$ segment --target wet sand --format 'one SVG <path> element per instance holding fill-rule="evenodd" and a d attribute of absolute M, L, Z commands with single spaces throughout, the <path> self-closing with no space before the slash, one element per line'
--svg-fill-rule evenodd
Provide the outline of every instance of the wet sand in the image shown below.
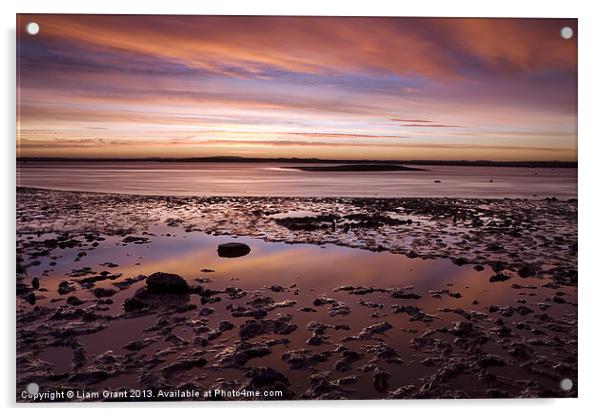
<path fill-rule="evenodd" d="M 283 392 L 277 399 L 461 398 L 468 397 L 576 397 L 577 391 L 577 201 L 507 199 L 200 197 L 139 196 L 17 189 L 17 392 L 33 381 L 43 388 L 102 390 L 148 389 L 154 393 L 174 389 Z M 160 272 L 182 277 L 186 290 L 158 292 L 148 283 Z M 238 257 L 221 257 L 217 251 L 219 244 L 244 243 L 251 251 Z M 570 392 L 561 391 L 558 383 L 565 377 L 576 383 Z"/>

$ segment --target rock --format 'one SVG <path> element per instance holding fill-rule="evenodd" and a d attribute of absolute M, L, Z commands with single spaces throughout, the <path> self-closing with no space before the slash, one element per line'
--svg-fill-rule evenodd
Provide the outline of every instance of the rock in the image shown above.
<path fill-rule="evenodd" d="M 503 273 L 498 273 L 496 274 L 491 276 L 489 279 L 490 282 L 501 282 L 509 280 L 512 277 L 508 275 Z"/>
<path fill-rule="evenodd" d="M 272 308 L 284 308 L 296 306 L 297 302 L 293 300 L 285 300 L 283 301 L 274 303 L 272 306 L 274 307 Z"/>
<path fill-rule="evenodd" d="M 124 311 L 127 312 L 131 312 L 143 309 L 149 307 L 150 305 L 137 297 L 133 296 L 135 297 L 130 298 L 126 298 L 123 304 Z"/>
<path fill-rule="evenodd" d="M 34 293 L 30 292 L 30 293 L 23 297 L 23 299 L 32 305 L 34 305 L 35 304 L 37 299 Z"/>
<path fill-rule="evenodd" d="M 235 326 L 236 325 L 228 321 L 222 320 L 223 321 L 219 321 L 218 326 L 219 331 L 225 331 L 233 329 Z"/>
<path fill-rule="evenodd" d="M 387 372 L 383 369 L 379 367 L 376 367 L 373 372 L 373 380 L 374 386 L 377 391 L 382 392 L 386 391 L 389 385 L 389 381 L 391 374 Z"/>
<path fill-rule="evenodd" d="M 324 297 L 319 297 L 313 300 L 313 304 L 316 306 L 322 306 L 328 304 L 330 305 L 329 315 L 332 316 L 342 315 L 346 315 L 350 313 L 351 309 L 343 302 L 332 298 Z"/>
<path fill-rule="evenodd" d="M 392 293 L 391 291 L 391 296 L 392 298 L 403 299 L 411 299 L 416 300 L 421 298 L 421 295 L 420 295 L 413 293 L 407 293 L 402 289 L 398 290 L 394 290 Z"/>
<path fill-rule="evenodd" d="M 100 382 L 104 381 L 111 377 L 111 374 L 106 371 L 97 369 L 89 369 L 91 370 L 81 373 L 77 373 L 72 375 L 68 380 L 71 382 L 75 383 L 96 384 Z"/>
<path fill-rule="evenodd" d="M 133 341 L 125 345 L 123 348 L 129 351 L 139 351 L 145 348 L 150 345 L 154 342 L 154 340 L 149 338 L 145 338 L 147 339 Z"/>
<path fill-rule="evenodd" d="M 270 367 L 256 367 L 248 370 L 244 375 L 249 378 L 249 381 L 243 389 L 254 391 L 279 391 L 283 393 L 283 395 L 274 397 L 275 400 L 290 399 L 294 396 L 294 393 L 289 390 L 290 383 L 286 376 Z"/>
<path fill-rule="evenodd" d="M 141 244 L 146 244 L 150 242 L 149 238 L 144 237 L 132 236 L 128 236 L 124 238 L 123 238 L 122 242 L 128 244 L 128 243 Z"/>
<path fill-rule="evenodd" d="M 383 309 L 384 305 L 376 302 L 368 301 L 361 299 L 357 302 L 361 305 L 370 308 L 379 309 Z"/>
<path fill-rule="evenodd" d="M 290 369 L 299 369 L 308 370 L 312 369 L 314 365 L 318 363 L 327 361 L 331 354 L 329 351 L 325 351 L 318 353 L 314 353 L 310 350 L 304 349 L 294 350 L 283 353 L 281 357 L 283 361 L 289 365 Z"/>
<path fill-rule="evenodd" d="M 525 278 L 527 278 L 535 275 L 535 270 L 529 266 L 527 265 L 525 265 L 518 269 L 517 273 L 520 277 Z"/>
<path fill-rule="evenodd" d="M 376 291 L 383 292 L 387 291 L 384 289 L 379 289 L 371 287 L 366 287 L 360 286 L 356 287 L 349 285 L 344 285 L 338 287 L 334 289 L 335 292 L 340 291 L 347 291 L 351 294 L 358 295 L 363 295 L 372 293 Z"/>
<path fill-rule="evenodd" d="M 224 289 L 224 291 L 228 296 L 230 300 L 239 299 L 245 297 L 248 293 L 242 289 L 230 286 Z"/>
<path fill-rule="evenodd" d="M 501 244 L 494 242 L 490 243 L 488 243 L 486 247 L 487 247 L 487 250 L 494 251 L 499 251 L 503 250 L 503 246 Z"/>
<path fill-rule="evenodd" d="M 199 315 L 202 316 L 207 316 L 213 314 L 215 310 L 212 308 L 206 307 L 199 310 Z"/>
<path fill-rule="evenodd" d="M 149 276 L 146 280 L 148 291 L 152 293 L 163 294 L 184 294 L 189 292 L 189 286 L 185 279 L 180 276 L 179 275 L 161 272 L 156 272 Z"/>
<path fill-rule="evenodd" d="M 390 392 L 389 394 L 389 398 L 394 399 L 406 399 L 411 397 L 410 393 L 417 388 L 415 387 L 417 386 L 409 384 L 411 385 L 405 385 L 396 389 L 396 390 Z"/>
<path fill-rule="evenodd" d="M 532 357 L 534 352 L 528 345 L 522 342 L 514 342 L 510 351 L 510 355 L 518 359 L 524 360 L 528 359 Z"/>
<path fill-rule="evenodd" d="M 358 377 L 356 376 L 346 376 L 348 377 L 344 377 L 340 378 L 337 380 L 336 381 L 338 385 L 347 385 L 356 383 L 358 381 Z"/>
<path fill-rule="evenodd" d="M 215 356 L 218 366 L 225 368 L 242 368 L 250 359 L 267 355 L 271 353 L 271 349 L 267 346 L 262 344 L 253 344 L 245 342 L 239 342 L 233 346 L 224 348 L 222 351 Z"/>
<path fill-rule="evenodd" d="M 392 307 L 394 313 L 406 313 L 411 316 L 410 321 L 414 321 L 431 322 L 435 319 L 437 319 L 436 315 L 431 315 L 424 312 L 419 308 L 415 306 L 395 305 L 390 306 Z"/>
<path fill-rule="evenodd" d="M 387 345 L 381 342 L 379 344 L 362 347 L 365 351 L 372 353 L 376 355 L 375 359 L 371 360 L 371 362 L 381 359 L 388 363 L 393 363 L 398 364 L 403 363 L 403 359 L 399 355 L 398 351 L 394 348 Z"/>
<path fill-rule="evenodd" d="M 114 295 L 116 292 L 116 290 L 109 288 L 96 288 L 92 291 L 94 295 L 94 296 L 98 298 L 106 297 L 110 297 Z"/>
<path fill-rule="evenodd" d="M 540 310 L 544 311 L 551 307 L 552 306 L 548 303 L 541 302 L 537 304 L 537 305 Z"/>
<path fill-rule="evenodd" d="M 233 242 L 218 245 L 217 253 L 221 257 L 232 258 L 244 256 L 250 253 L 251 250 L 249 246 L 243 243 Z"/>
<path fill-rule="evenodd" d="M 270 346 L 281 345 L 288 345 L 290 342 L 291 341 L 287 338 L 280 338 L 276 339 L 273 339 L 266 341 L 266 345 Z"/>
<path fill-rule="evenodd" d="M 66 301 L 67 303 L 68 304 L 72 306 L 78 306 L 84 304 L 84 301 L 81 300 L 75 296 L 69 296 Z"/>
<path fill-rule="evenodd" d="M 453 309 L 443 308 L 445 309 L 441 309 L 441 311 L 446 312 L 452 312 L 462 316 L 463 317 L 468 320 L 481 320 L 487 318 L 488 315 L 484 313 L 476 311 L 466 311 L 460 308 Z"/>
<path fill-rule="evenodd" d="M 18 275 L 21 274 L 25 274 L 26 272 L 26 268 L 22 263 L 23 261 L 21 257 L 17 256 L 16 263 L 16 272 Z"/>
<path fill-rule="evenodd" d="M 274 320 L 269 319 L 259 320 L 248 320 L 240 327 L 239 336 L 242 340 L 247 340 L 254 337 L 270 333 L 285 335 L 289 334 L 297 329 L 297 325 L 288 323 L 288 319 L 284 317 L 280 317 Z"/>
<path fill-rule="evenodd" d="M 121 281 L 112 283 L 113 285 L 114 286 L 121 290 L 123 290 L 127 289 L 133 285 L 134 284 L 138 282 L 146 279 L 147 277 L 143 275 L 139 275 L 139 276 L 127 278 Z"/>
<path fill-rule="evenodd" d="M 252 317 L 256 319 L 261 319 L 267 316 L 267 310 L 260 308 L 248 308 L 240 306 L 229 305 L 225 308 L 230 310 L 233 317 Z"/>
<path fill-rule="evenodd" d="M 460 322 L 456 322 L 454 326 L 450 331 L 453 335 L 461 337 L 471 336 L 474 332 L 474 326 L 471 322 L 465 321 L 458 321 Z"/>
<path fill-rule="evenodd" d="M 201 297 L 201 305 L 204 305 L 208 303 L 211 304 L 221 302 L 222 298 L 218 296 L 214 297 Z"/>
<path fill-rule="evenodd" d="M 309 376 L 310 388 L 303 394 L 303 398 L 309 399 L 326 400 L 337 400 L 346 399 L 348 394 L 352 392 L 341 387 L 341 383 L 336 383 L 331 381 L 327 372 L 320 373 Z"/>
<path fill-rule="evenodd" d="M 360 360 L 362 356 L 358 353 L 354 351 L 350 350 L 344 350 L 342 358 L 338 360 L 335 364 L 335 369 L 342 372 L 351 370 L 353 362 Z"/>
<path fill-rule="evenodd" d="M 487 398 L 509 398 L 512 396 L 506 391 L 494 388 L 492 388 L 487 390 L 486 394 Z"/>
<path fill-rule="evenodd" d="M 75 288 L 72 287 L 68 281 L 61 281 L 58 286 L 58 290 L 57 290 L 60 295 L 64 295 L 71 292 L 75 291 Z"/>
<path fill-rule="evenodd" d="M 310 338 L 306 340 L 306 343 L 309 345 L 317 346 L 323 344 L 325 340 L 325 337 L 321 335 L 317 334 L 314 333 Z"/>
<path fill-rule="evenodd" d="M 433 297 L 438 299 L 442 298 L 442 295 L 446 295 L 457 299 L 462 297 L 462 296 L 459 292 L 451 291 L 447 289 L 442 289 L 444 290 L 430 290 L 429 293 Z"/>
<path fill-rule="evenodd" d="M 350 307 L 348 306 L 343 302 L 337 302 L 336 304 L 332 305 L 329 311 L 329 315 L 331 316 L 348 315 L 351 311 Z"/>
<path fill-rule="evenodd" d="M 273 386 L 277 381 L 288 386 L 290 383 L 286 377 L 281 373 L 269 367 L 256 367 L 248 370 L 245 374 L 246 377 L 251 378 L 253 386 L 262 386 L 260 387 Z"/>
<path fill-rule="evenodd" d="M 498 273 L 502 271 L 508 267 L 508 266 L 509 265 L 504 262 L 497 260 L 490 263 L 490 266 L 494 272 Z"/>
<path fill-rule="evenodd" d="M 200 357 L 194 357 L 190 358 L 186 357 L 178 357 L 176 361 L 169 365 L 165 367 L 161 370 L 163 375 L 168 378 L 172 377 L 175 374 L 179 374 L 185 371 L 189 370 L 193 368 L 200 368 L 207 364 L 207 359 Z"/>
<path fill-rule="evenodd" d="M 31 292 L 32 288 L 28 285 L 22 282 L 17 282 L 16 287 L 16 293 L 18 296 L 26 294 L 30 292 Z"/>
<path fill-rule="evenodd" d="M 367 327 L 362 330 L 358 337 L 362 339 L 368 338 L 372 338 L 374 335 L 383 333 L 388 330 L 392 328 L 392 327 L 388 322 L 384 321 Z"/>
<path fill-rule="evenodd" d="M 314 298 L 313 304 L 316 306 L 321 306 L 327 304 L 334 304 L 338 302 L 338 301 L 332 298 L 323 297 L 319 297 L 315 299 Z"/>
<path fill-rule="evenodd" d="M 534 312 L 533 310 L 523 305 L 520 305 L 514 309 L 522 316 L 524 316 Z"/>
<path fill-rule="evenodd" d="M 457 258 L 453 258 L 451 259 L 452 263 L 458 266 L 462 266 L 468 263 L 468 259 L 467 259 L 463 257 L 459 257 Z"/>
<path fill-rule="evenodd" d="M 311 321 L 307 324 L 306 328 L 307 330 L 312 331 L 316 334 L 322 335 L 326 333 L 326 331 L 330 326 L 317 321 Z"/>
<path fill-rule="evenodd" d="M 485 368 L 495 366 L 504 366 L 507 364 L 506 363 L 503 359 L 498 356 L 492 354 L 488 354 L 478 360 L 478 363 L 480 366 Z"/>

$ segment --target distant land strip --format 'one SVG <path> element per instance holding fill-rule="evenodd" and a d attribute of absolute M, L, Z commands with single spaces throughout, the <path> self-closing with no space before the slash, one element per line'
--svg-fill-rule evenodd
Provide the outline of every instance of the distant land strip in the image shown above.
<path fill-rule="evenodd" d="M 371 172 L 394 171 L 425 171 L 425 169 L 408 167 L 396 164 L 342 164 L 344 165 L 326 166 L 303 166 L 285 167 L 285 169 L 291 169 L 314 172 Z"/>
<path fill-rule="evenodd" d="M 280 163 L 284 164 L 297 163 L 351 164 L 356 165 L 366 164 L 375 165 L 426 165 L 459 166 L 507 167 L 552 168 L 578 168 L 578 161 L 504 161 L 482 160 L 366 160 L 299 158 L 265 158 L 226 156 L 216 156 L 214 157 L 172 158 L 151 157 L 147 158 L 77 158 L 55 157 L 27 157 L 17 158 L 17 163 L 24 164 L 28 163 L 45 162 L 49 163 L 56 162 L 82 162 L 109 163 L 132 162 L 211 163 Z"/>

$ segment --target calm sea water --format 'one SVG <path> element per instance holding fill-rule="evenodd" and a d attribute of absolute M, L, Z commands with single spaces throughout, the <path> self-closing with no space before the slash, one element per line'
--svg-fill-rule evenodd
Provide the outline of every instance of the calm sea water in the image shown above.
<path fill-rule="evenodd" d="M 37 163 L 17 164 L 17 185 L 50 189 L 157 195 L 232 196 L 345 196 L 368 197 L 434 197 L 535 198 L 554 197 L 565 199 L 577 197 L 577 169 L 441 166 L 419 166 L 427 171 L 367 172 L 309 172 L 283 168 L 296 164 L 135 162 L 111 163 Z"/>

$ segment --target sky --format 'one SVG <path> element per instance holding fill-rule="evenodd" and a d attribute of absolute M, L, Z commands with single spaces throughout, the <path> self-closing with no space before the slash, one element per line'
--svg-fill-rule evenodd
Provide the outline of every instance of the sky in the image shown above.
<path fill-rule="evenodd" d="M 218 156 L 276 157 L 313 157 L 339 159 L 422 160 L 577 160 L 577 19 L 482 19 L 189 16 L 80 15 L 19 15 L 17 23 L 17 153 L 19 157 L 195 157 Z M 33 37 L 24 29 L 29 22 L 38 22 L 41 31 Z M 576 35 L 568 40 L 560 37 L 560 29 L 569 25 Z"/>

